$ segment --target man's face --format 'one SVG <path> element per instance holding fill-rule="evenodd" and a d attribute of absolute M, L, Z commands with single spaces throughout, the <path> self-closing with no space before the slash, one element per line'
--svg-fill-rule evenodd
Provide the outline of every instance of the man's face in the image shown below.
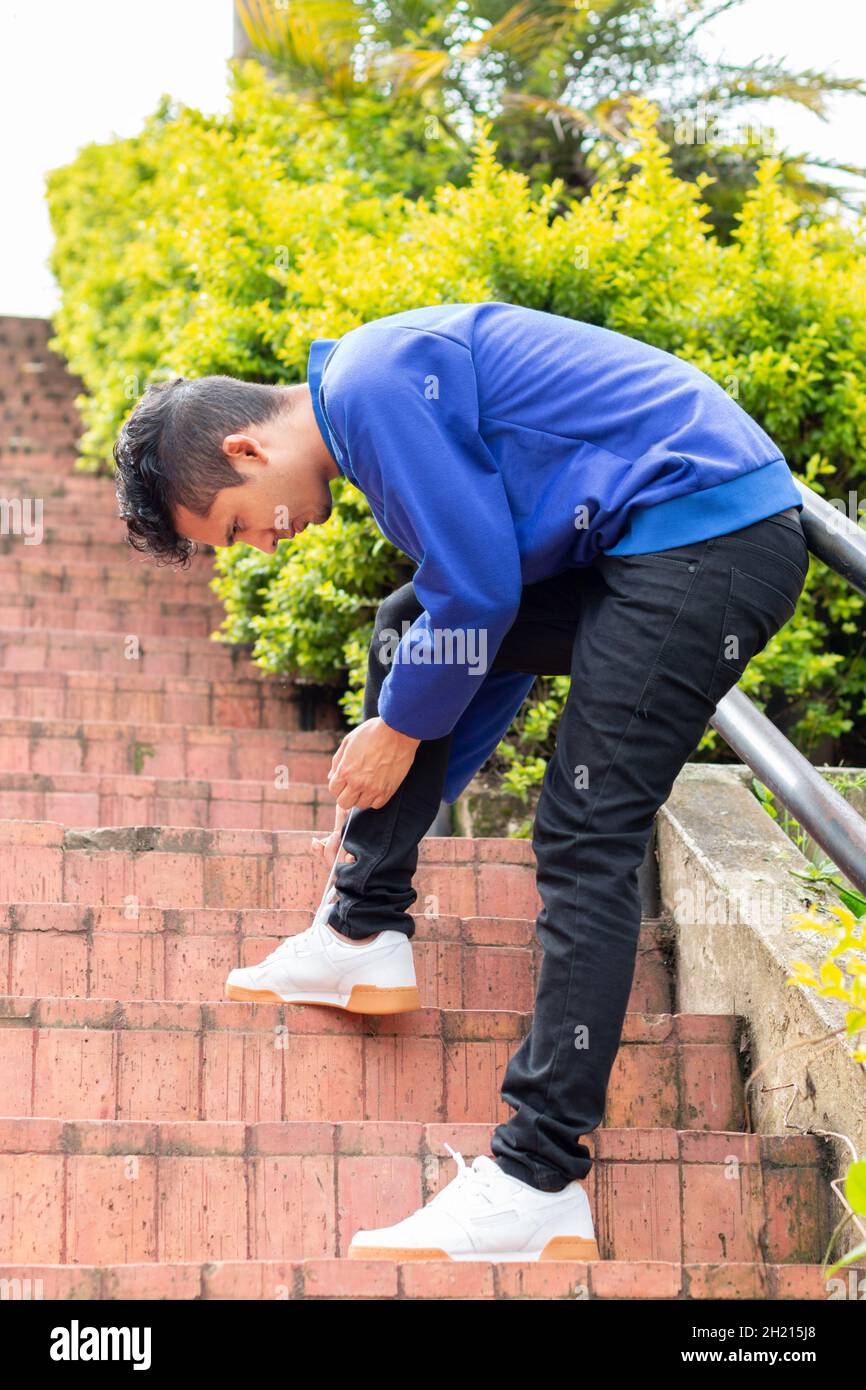
<path fill-rule="evenodd" d="M 175 510 L 174 519 L 177 530 L 189 539 L 219 547 L 241 542 L 251 545 L 267 553 L 273 552 L 280 540 L 297 535 L 311 524 L 320 524 L 327 520 L 332 510 L 332 499 L 327 476 L 321 465 L 321 454 L 304 447 L 295 435 L 269 425 L 256 427 L 256 436 L 244 434 L 227 436 L 222 449 L 244 481 L 241 485 L 226 487 L 217 493 L 206 518 L 198 517 L 181 505 Z"/>

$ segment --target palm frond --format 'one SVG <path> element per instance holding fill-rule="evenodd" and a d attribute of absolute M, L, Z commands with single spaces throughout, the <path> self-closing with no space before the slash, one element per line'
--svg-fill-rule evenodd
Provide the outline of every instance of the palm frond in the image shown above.
<path fill-rule="evenodd" d="M 692 7 L 695 11 L 693 23 L 682 31 L 687 39 L 691 39 L 700 29 L 724 13 L 743 4 L 745 0 L 719 0 L 718 4 L 710 5 L 707 0 L 692 0 Z"/>
<path fill-rule="evenodd" d="M 714 70 L 714 85 L 703 94 L 707 101 L 723 100 L 728 104 L 735 101 L 763 101 L 776 97 L 794 102 L 805 107 L 824 120 L 828 115 L 828 100 L 831 95 L 847 94 L 866 95 L 866 80 L 859 78 L 847 78 L 818 70 L 790 72 L 775 63 L 759 62 L 744 68 L 721 65 Z"/>
<path fill-rule="evenodd" d="M 783 158 L 787 161 L 818 169 L 824 169 L 835 173 L 839 172 L 846 173 L 858 178 L 866 179 L 866 167 L 846 162 L 821 158 L 804 152 L 796 155 L 787 154 Z"/>
<path fill-rule="evenodd" d="M 238 17 L 254 52 L 277 65 L 315 73 L 325 80 L 331 89 L 343 88 L 351 71 L 352 54 L 360 38 L 361 12 L 353 0 L 305 0 L 281 10 L 264 0 L 236 0 Z"/>
<path fill-rule="evenodd" d="M 619 101 L 607 101 L 590 110 L 574 106 L 557 100 L 520 92 L 505 92 L 501 98 L 503 106 L 524 109 L 566 127 L 573 125 L 585 130 L 595 129 L 615 139 L 622 139 L 623 131 L 609 119 L 609 112 L 619 108 Z"/>
<path fill-rule="evenodd" d="M 452 54 L 446 50 L 438 48 L 422 49 L 400 48 L 378 56 L 374 61 L 380 72 L 400 86 L 418 92 L 428 85 L 441 79 L 454 60 Z"/>
<path fill-rule="evenodd" d="M 536 5 L 533 0 L 519 0 L 499 20 L 491 24 L 477 37 L 448 49 L 396 48 L 383 57 L 383 68 L 398 80 L 418 90 L 429 82 L 438 80 L 452 64 L 467 66 L 489 52 L 503 53 L 516 62 L 529 62 L 542 49 L 562 33 L 564 26 L 574 27 L 576 21 L 580 22 L 582 11 L 575 9 L 574 0 L 549 0 L 545 6 Z"/>

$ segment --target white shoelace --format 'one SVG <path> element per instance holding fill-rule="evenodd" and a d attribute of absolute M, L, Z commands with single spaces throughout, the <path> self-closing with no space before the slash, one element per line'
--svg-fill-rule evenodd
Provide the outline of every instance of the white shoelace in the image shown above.
<path fill-rule="evenodd" d="M 269 961 L 288 950 L 294 951 L 299 943 L 309 941 L 316 929 L 318 919 L 324 908 L 330 892 L 332 902 L 336 900 L 336 891 L 332 891 L 332 886 L 338 865 L 339 857 L 344 842 L 347 829 L 353 812 L 357 808 L 352 807 L 349 811 L 344 824 L 340 840 L 319 905 L 314 916 L 312 925 L 303 931 L 287 937 L 261 962 Z"/>
<path fill-rule="evenodd" d="M 341 835 L 340 842 L 333 861 L 319 906 L 315 915 L 318 916 L 325 904 L 325 901 L 333 883 L 345 837 L 355 807 L 351 807 L 348 812 Z"/>
<path fill-rule="evenodd" d="M 479 1160 L 477 1156 L 471 1166 L 467 1164 L 461 1153 L 454 1149 L 446 1142 L 444 1146 L 455 1160 L 458 1170 L 456 1177 L 428 1203 L 430 1207 L 444 1198 L 449 1199 L 459 1193 L 473 1194 L 477 1192 L 487 1197 L 495 1175 L 485 1170 L 485 1165 L 478 1168 Z"/>

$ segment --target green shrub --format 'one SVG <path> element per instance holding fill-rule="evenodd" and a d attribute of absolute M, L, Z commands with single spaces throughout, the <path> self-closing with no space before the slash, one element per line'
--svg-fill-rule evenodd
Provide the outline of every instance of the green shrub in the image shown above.
<path fill-rule="evenodd" d="M 386 162 L 395 156 L 377 115 L 366 160 L 358 123 L 351 134 L 273 88 L 251 64 L 238 77 L 230 116 L 217 119 L 163 107 L 136 138 L 88 148 L 49 180 L 49 202 L 56 238 L 53 264 L 64 298 L 57 322 L 58 344 L 87 385 L 85 463 L 101 466 L 123 416 L 149 380 L 164 373 L 226 373 L 267 381 L 303 381 L 310 339 L 335 338 L 362 322 L 405 308 L 444 301 L 506 300 L 604 325 L 681 355 L 713 376 L 774 436 L 797 474 L 834 497 L 861 486 L 866 470 L 866 280 L 857 231 L 831 219 L 801 230 L 771 161 L 763 164 L 729 245 L 710 234 L 699 184 L 678 180 L 656 131 L 653 107 L 633 103 L 635 174 L 624 184 L 602 183 L 560 215 L 563 188 L 556 182 L 535 200 L 523 175 L 500 166 L 484 125 L 477 130 L 474 162 L 465 187 L 444 183 L 414 200 L 398 192 Z M 379 597 L 411 574 L 411 565 L 381 537 L 360 494 L 341 481 L 333 518 L 266 557 L 239 547 L 220 553 L 215 587 L 227 606 L 223 639 L 253 643 L 254 660 L 267 669 L 340 686 L 347 715 L 358 718 L 365 660 L 364 640 Z M 743 685 L 805 748 L 855 761 L 866 753 L 853 724 L 864 708 L 866 668 L 860 635 L 863 600 L 815 561 L 796 618 L 748 668 Z M 510 790 L 528 796 L 540 779 L 568 681 L 543 682 L 490 765 Z M 430 153 L 399 146 L 400 179 L 412 162 L 416 191 L 439 173 L 444 152 L 432 141 Z M 699 755 L 725 755 L 710 731 Z"/>

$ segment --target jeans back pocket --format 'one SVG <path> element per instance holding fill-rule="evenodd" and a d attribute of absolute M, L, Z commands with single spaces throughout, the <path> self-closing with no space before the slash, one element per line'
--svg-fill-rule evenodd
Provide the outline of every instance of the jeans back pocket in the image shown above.
<path fill-rule="evenodd" d="M 732 566 L 718 655 L 709 698 L 716 704 L 742 676 L 749 661 L 766 647 L 770 640 L 794 615 L 803 582 L 795 582 L 793 574 L 787 566 L 773 574 L 785 586 L 784 590 L 754 574 Z"/>

